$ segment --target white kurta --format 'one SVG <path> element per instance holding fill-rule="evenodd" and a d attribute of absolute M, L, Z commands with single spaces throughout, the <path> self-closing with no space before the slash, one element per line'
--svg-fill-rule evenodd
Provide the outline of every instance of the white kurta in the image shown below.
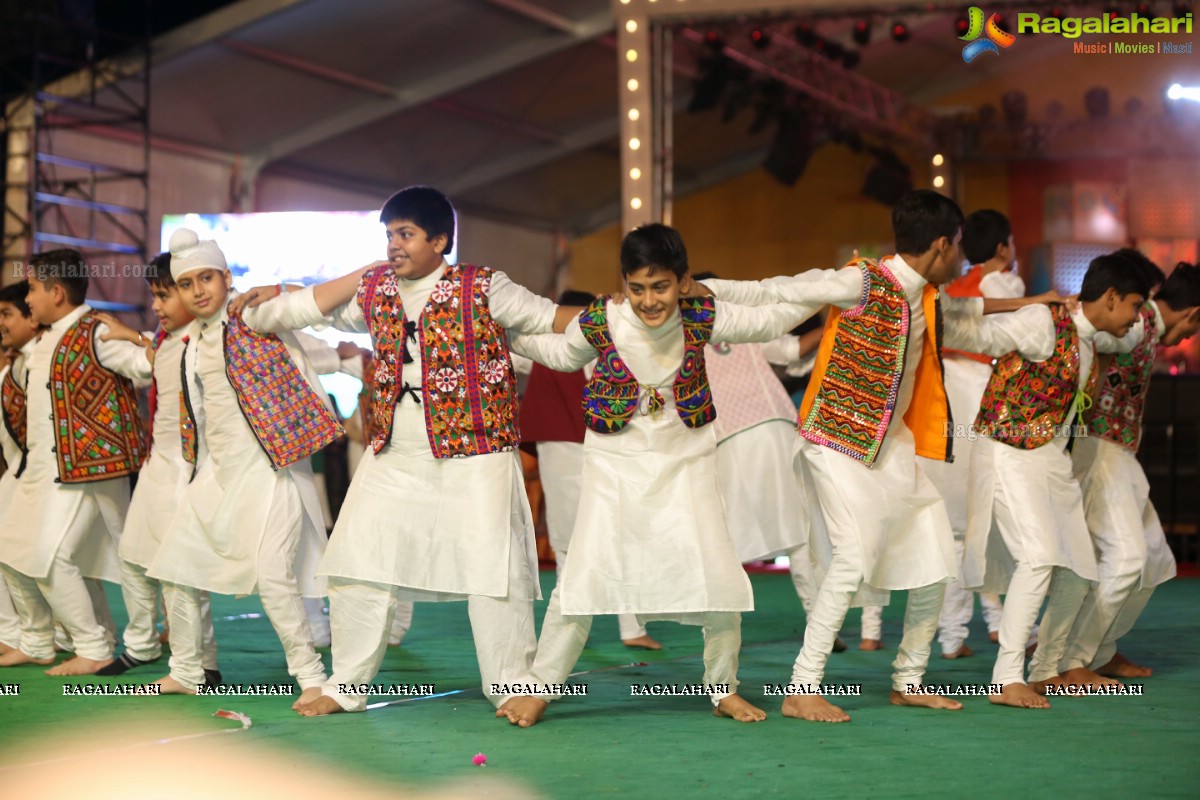
<path fill-rule="evenodd" d="M 197 467 L 148 572 L 150 578 L 222 594 L 245 595 L 257 593 L 259 550 L 268 528 L 301 528 L 293 569 L 301 595 L 317 597 L 325 594 L 323 583 L 314 577 L 326 540 L 324 525 L 308 459 L 275 471 L 245 418 L 227 376 L 223 340 L 227 313 L 224 306 L 219 313 L 205 320 L 197 319 L 185 330 L 189 343 L 184 355 L 198 443 Z M 281 335 L 293 359 L 311 386 L 318 383 L 294 338 Z M 245 323 L 255 328 L 253 313 L 244 314 Z"/>
<path fill-rule="evenodd" d="M 84 304 L 50 326 L 41 336 L 28 358 L 27 415 L 27 467 L 0 518 L 0 560 L 30 578 L 47 578 L 55 555 L 70 533 L 78 544 L 69 558 L 85 577 L 121 582 L 117 548 L 129 500 L 129 480 L 125 477 L 82 483 L 57 483 L 59 477 L 50 388 L 50 374 L 53 355 L 66 330 L 91 309 Z M 101 324 L 95 328 L 94 349 L 100 363 L 111 371 L 130 378 L 149 378 L 150 366 L 141 347 L 125 341 L 101 341 L 107 327 Z"/>
<path fill-rule="evenodd" d="M 911 589 L 950 581 L 958 575 L 952 534 L 942 498 L 916 459 L 913 435 L 902 421 L 911 400 L 915 376 L 928 328 L 922 300 L 927 281 L 898 256 L 885 262 L 906 293 L 910 315 L 905 364 L 892 419 L 871 468 L 846 455 L 797 437 L 795 473 L 818 499 L 824 513 L 813 521 L 811 542 L 818 565 L 826 568 L 831 561 L 833 544 L 827 527 L 835 520 L 852 521 L 854 530 L 841 533 L 857 536 L 863 560 L 864 584 L 854 602 L 859 605 L 887 603 L 889 590 Z M 863 295 L 862 271 L 854 266 L 836 270 L 817 270 L 755 282 L 706 281 L 718 296 L 750 304 L 769 302 L 826 303 L 845 309 L 856 307 Z M 1018 327 L 1000 315 L 983 318 L 981 299 L 941 298 L 945 325 L 945 346 L 997 354 L 1009 351 Z"/>
<path fill-rule="evenodd" d="M 428 438 L 423 409 L 406 393 L 397 400 L 390 441 L 378 455 L 369 446 L 358 465 L 319 572 L 323 575 L 401 586 L 400 599 L 428 601 L 462 600 L 471 595 L 516 599 L 539 598 L 535 537 L 518 454 L 515 450 L 462 458 L 434 459 Z M 329 325 L 351 333 L 368 331 L 357 301 L 351 301 L 326 318 L 319 312 L 310 289 L 279 297 L 259 307 L 260 323 L 274 330 Z M 495 272 L 490 283 L 489 306 L 492 316 L 504 329 L 537 333 L 551 331 L 556 305 L 511 282 L 503 273 Z M 424 309 L 432 290 L 445 271 L 445 264 L 428 276 L 411 281 L 399 280 L 400 297 L 408 319 L 416 321 L 415 309 Z M 424 358 L 416 341 L 407 343 L 413 363 L 404 366 L 400 378 L 419 392 Z"/>
<path fill-rule="evenodd" d="M 796 409 L 789 396 L 775 375 L 760 344 L 709 345 L 705 349 L 705 360 L 717 414 L 714 427 L 718 442 L 716 453 L 718 480 L 732 540 L 739 559 L 743 562 L 780 556 L 807 542 L 809 534 L 808 511 L 803 492 L 791 473 L 791 459 L 794 446 Z M 796 337 L 789 337 L 798 356 Z"/>
<path fill-rule="evenodd" d="M 1029 451 L 981 437 L 974 444 L 970 469 L 970 486 L 964 564 L 964 582 L 967 588 L 1006 593 L 1016 561 L 1025 562 L 1035 568 L 1053 566 L 1068 568 L 1084 580 L 1097 580 L 1096 561 L 1086 523 L 1080 486 L 1072 474 L 1071 456 L 1066 452 L 1069 436 L 1057 436 L 1045 445 Z M 1014 316 L 1022 316 L 1029 328 L 1017 351 L 1028 360 L 1041 362 L 1053 355 L 1055 344 L 1054 322 L 1046 306 L 1029 306 Z M 1079 338 L 1079 389 L 1085 388 L 1095 357 L 1094 338 L 1097 331 L 1081 311 L 1072 314 Z M 1012 523 L 1002 537 L 995 520 L 1001 514 Z M 1064 426 L 1076 423 L 1074 408 L 1068 412 Z"/>
<path fill-rule="evenodd" d="M 657 328 L 646 327 L 628 303 L 607 304 L 608 325 L 615 347 L 641 386 L 639 409 L 621 432 L 603 435 L 589 429 L 585 436 L 580 508 L 558 590 L 563 615 L 586 615 L 635 613 L 644 618 L 665 618 L 699 625 L 698 612 L 745 611 L 754 608 L 750 585 L 730 539 L 716 473 L 716 434 L 712 424 L 691 430 L 678 417 L 672 387 L 684 354 L 682 322 L 677 313 Z M 717 303 L 712 343 L 771 340 L 815 313 L 816 306 L 780 305 L 751 309 Z M 562 336 L 517 337 L 512 348 L 554 369 L 571 372 L 597 356 L 575 319 Z M 658 415 L 645 410 L 650 388 L 656 389 L 665 402 Z"/>
<path fill-rule="evenodd" d="M 180 435 L 180 407 L 182 340 L 187 327 L 168 333 L 157 349 L 153 368 L 157 399 L 153 423 L 153 440 L 149 457 L 139 472 L 139 482 L 131 500 L 121 540 L 119 553 L 122 560 L 148 569 L 157 554 L 163 537 L 179 505 L 191 473 L 191 467 L 183 458 Z"/>

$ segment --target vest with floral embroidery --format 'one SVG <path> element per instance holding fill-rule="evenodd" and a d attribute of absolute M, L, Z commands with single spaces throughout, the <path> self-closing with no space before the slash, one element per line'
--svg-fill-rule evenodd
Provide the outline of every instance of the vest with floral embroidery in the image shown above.
<path fill-rule="evenodd" d="M 132 383 L 128 379 L 109 370 L 101 364 L 94 348 L 95 329 L 101 322 L 92 315 L 86 313 L 66 330 L 55 349 L 50 370 L 50 384 L 59 477 L 55 481 L 62 483 L 83 483 L 116 478 L 132 474 L 138 470 L 148 451 L 147 437 L 141 421 Z"/>
<path fill-rule="evenodd" d="M 1066 306 L 1056 305 L 1050 307 L 1055 329 L 1054 353 L 1043 362 L 1028 361 L 1015 350 L 998 359 L 987 387 L 976 420 L 976 429 L 979 434 L 1020 449 L 1033 450 L 1046 444 L 1054 438 L 1070 413 L 1077 395 L 1080 364 L 1078 332 Z M 1085 393 L 1091 394 L 1098 376 L 1094 358 Z"/>
<path fill-rule="evenodd" d="M 0 387 L 0 404 L 2 411 L 4 427 L 21 452 L 21 460 L 19 464 L 11 464 L 7 467 L 14 470 L 15 477 L 20 478 L 26 465 L 27 449 L 27 397 L 25 389 L 21 387 L 13 376 L 13 368 L 15 364 L 6 371 Z"/>
<path fill-rule="evenodd" d="M 224 328 L 223 339 L 227 375 L 244 416 L 274 468 L 284 468 L 317 452 L 344 434 L 341 425 L 295 364 L 285 344 L 277 335 L 260 333 L 249 328 L 237 314 L 230 314 Z"/>
<path fill-rule="evenodd" d="M 863 290 L 858 306 L 844 311 L 835 307 L 829 315 L 810 383 L 798 413 L 799 433 L 803 438 L 872 466 L 893 418 L 906 363 L 910 326 L 910 309 L 905 290 L 888 266 L 870 259 L 860 259 L 849 264 L 863 271 Z M 952 424 L 941 359 L 942 319 L 938 288 L 930 283 L 923 287 L 921 303 L 928 324 L 914 378 L 912 396 L 903 421 L 912 432 L 917 455 L 952 463 L 952 438 L 945 434 Z"/>
<path fill-rule="evenodd" d="M 1143 338 L 1129 354 L 1117 354 L 1100 383 L 1098 402 L 1085 416 L 1090 431 L 1114 443 L 1135 451 L 1139 448 L 1142 431 L 1142 423 L 1146 393 L 1151 379 L 1159 338 L 1156 313 L 1149 302 L 1141 312 L 1145 332 Z"/>
<path fill-rule="evenodd" d="M 583 401 L 584 421 L 587 427 L 599 433 L 616 433 L 628 425 L 638 404 L 641 386 L 619 355 L 609 331 L 606 311 L 608 298 L 600 297 L 579 316 L 580 329 L 588 342 L 598 352 L 598 361 L 591 377 L 584 388 Z M 684 355 L 673 384 L 673 393 L 677 412 L 685 426 L 695 429 L 713 422 L 717 415 L 705 366 L 704 347 L 711 338 L 715 319 L 715 303 L 712 297 L 681 298 L 679 302 L 684 338 Z M 651 409 L 663 407 L 662 400 L 656 389 L 648 388 Z"/>
<path fill-rule="evenodd" d="M 512 450 L 519 445 L 516 385 L 505 332 L 490 314 L 489 293 L 493 271 L 488 267 L 462 264 L 449 266 L 434 287 L 414 329 L 422 356 L 421 399 L 429 442 L 434 458 L 464 457 Z M 361 279 L 356 297 L 374 344 L 373 368 L 371 373 L 370 444 L 376 453 L 380 452 L 390 439 L 396 404 L 407 385 L 402 383 L 407 318 L 402 305 L 397 278 L 389 264 L 369 270 Z"/>

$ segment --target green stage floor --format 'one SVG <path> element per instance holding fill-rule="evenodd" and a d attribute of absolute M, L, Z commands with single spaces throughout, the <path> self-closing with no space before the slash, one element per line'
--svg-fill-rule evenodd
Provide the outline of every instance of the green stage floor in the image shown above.
<path fill-rule="evenodd" d="M 1200 780 L 1200 644 L 1196 610 L 1200 605 L 1200 579 L 1178 579 L 1161 588 L 1122 651 L 1155 669 L 1141 697 L 1057 698 L 1048 712 L 992 707 L 985 698 L 967 697 L 960 713 L 898 708 L 888 705 L 889 667 L 899 635 L 903 594 L 885 611 L 885 651 L 857 651 L 858 611 L 852 611 L 844 631 L 852 649 L 832 657 L 826 682 L 863 685 L 862 696 L 841 699 L 854 721 L 840 726 L 783 719 L 778 698 L 763 698 L 763 684 L 787 682 L 802 632 L 803 614 L 786 574 L 752 575 L 759 610 L 743 617 L 742 694 L 770 713 L 765 723 L 746 725 L 712 717 L 703 697 L 630 697 L 631 683 L 699 683 L 702 673 L 700 629 L 654 622 L 649 630 L 666 646 L 658 653 L 628 650 L 619 643 L 614 618 L 598 618 L 578 668 L 590 694 L 551 705 L 543 724 L 521 731 L 496 718 L 480 691 L 465 604 L 419 605 L 404 647 L 390 649 L 377 683 L 434 684 L 440 697 L 404 700 L 361 714 L 306 719 L 295 716 L 286 697 L 163 698 L 62 696 L 65 679 L 45 676 L 40 668 L 22 667 L 0 671 L 0 787 L 6 798 L 14 776 L 71 774 L 97 752 L 110 774 L 130 778 L 113 797 L 229 797 L 220 756 L 195 765 L 201 777 L 192 794 L 157 789 L 142 767 L 207 744 L 232 746 L 240 759 L 263 750 L 292 775 L 315 774 L 341 782 L 342 775 L 433 792 L 447 791 L 444 782 L 470 779 L 460 796 L 635 797 L 1008 798 L 1197 797 Z M 288 683 L 280 647 L 256 600 L 213 597 L 222 666 L 228 684 Z M 976 657 L 947 662 L 935 651 L 927 684 L 986 684 L 995 651 L 977 617 L 969 640 Z M 124 684 L 151 680 L 165 672 L 165 660 L 114 679 L 88 679 L 86 683 Z M 252 718 L 253 727 L 210 716 L 221 707 Z M 47 786 L 40 797 L 65 796 L 66 790 Z M 489 758 L 485 769 L 471 764 L 478 751 Z M 114 612 L 121 623 L 124 608 L 113 591 Z M 547 597 L 554 573 L 542 573 Z M 90 799 L 109 796 L 93 785 Z M 281 800 L 299 797 L 280 788 Z"/>

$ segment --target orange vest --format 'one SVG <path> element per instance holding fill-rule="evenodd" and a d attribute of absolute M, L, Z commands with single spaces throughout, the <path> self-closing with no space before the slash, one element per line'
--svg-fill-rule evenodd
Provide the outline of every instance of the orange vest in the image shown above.
<path fill-rule="evenodd" d="M 832 309 L 817 354 L 813 374 L 799 412 L 799 432 L 805 439 L 841 452 L 871 467 L 891 422 L 903 374 L 909 331 L 909 306 L 902 286 L 887 267 L 868 258 L 849 263 L 863 271 L 864 292 L 859 304 L 851 310 Z M 914 435 L 917 455 L 952 462 L 951 420 L 941 361 L 941 316 L 937 286 L 925 285 L 921 301 L 928 327 L 916 372 L 912 399 L 903 419 Z"/>

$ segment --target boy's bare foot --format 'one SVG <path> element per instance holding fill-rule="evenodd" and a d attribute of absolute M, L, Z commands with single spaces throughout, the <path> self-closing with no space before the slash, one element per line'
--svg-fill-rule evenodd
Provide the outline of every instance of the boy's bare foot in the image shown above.
<path fill-rule="evenodd" d="M 531 696 L 524 695 L 512 697 L 499 707 L 494 715 L 499 718 L 507 718 L 510 724 L 525 728 L 533 726 L 541 720 L 548 705 L 547 701 Z"/>
<path fill-rule="evenodd" d="M 989 694 L 988 698 L 991 703 L 1011 706 L 1019 708 L 1041 709 L 1050 708 L 1050 703 L 1027 684 L 1020 683 L 1010 683 L 1003 686 L 1000 694 Z"/>
<path fill-rule="evenodd" d="M 805 720 L 838 723 L 848 722 L 852 719 L 840 708 L 830 703 L 819 695 L 790 695 L 783 701 L 782 710 L 782 716 Z"/>
<path fill-rule="evenodd" d="M 999 631 L 990 631 L 988 635 L 989 639 L 992 643 L 999 643 Z"/>
<path fill-rule="evenodd" d="M 882 640 L 874 639 L 862 639 L 858 648 L 863 651 L 875 651 L 884 649 L 884 644 Z"/>
<path fill-rule="evenodd" d="M 622 640 L 624 645 L 631 648 L 639 648 L 656 651 L 662 649 L 662 644 L 647 634 L 636 638 Z"/>
<path fill-rule="evenodd" d="M 70 676 L 93 675 L 103 668 L 113 663 L 113 659 L 96 660 L 75 656 L 50 669 L 45 671 L 45 674 L 53 676 Z"/>
<path fill-rule="evenodd" d="M 962 703 L 937 694 L 917 694 L 892 690 L 890 694 L 890 701 L 892 705 L 915 707 L 921 707 L 945 710 L 961 710 L 963 707 Z"/>
<path fill-rule="evenodd" d="M 1096 670 L 1099 675 L 1116 678 L 1137 678 L 1150 677 L 1153 673 L 1151 668 L 1140 665 L 1130 661 L 1118 652 L 1112 658 L 1109 662 Z"/>
<path fill-rule="evenodd" d="M 0 656 L 6 655 L 8 653 L 17 648 L 12 647 L 3 643 L 0 643 Z"/>
<path fill-rule="evenodd" d="M 311 717 L 329 715 L 345 711 L 336 700 L 326 695 L 322 694 L 311 701 L 294 707 L 301 716 Z"/>
<path fill-rule="evenodd" d="M 169 675 L 155 681 L 154 683 L 160 687 L 159 693 L 163 695 L 169 694 L 188 695 L 196 695 L 195 691 L 187 688 Z"/>
<path fill-rule="evenodd" d="M 969 657 L 973 656 L 973 651 L 965 644 L 956 650 L 949 652 L 943 652 L 942 657 L 946 659 L 953 659 Z"/>
<path fill-rule="evenodd" d="M 758 722 L 767 719 L 767 714 L 736 694 L 731 694 L 721 699 L 713 709 L 714 716 L 730 718 L 740 722 Z"/>
<path fill-rule="evenodd" d="M 13 649 L 0 656 L 0 667 L 16 666 L 27 664 L 33 664 L 46 666 L 53 664 L 55 660 L 53 657 L 46 659 L 35 659 L 22 651 L 18 649 Z"/>
<path fill-rule="evenodd" d="M 300 710 L 301 706 L 305 706 L 313 702 L 323 695 L 321 687 L 311 687 L 302 691 L 299 697 L 291 706 L 292 710 Z"/>

